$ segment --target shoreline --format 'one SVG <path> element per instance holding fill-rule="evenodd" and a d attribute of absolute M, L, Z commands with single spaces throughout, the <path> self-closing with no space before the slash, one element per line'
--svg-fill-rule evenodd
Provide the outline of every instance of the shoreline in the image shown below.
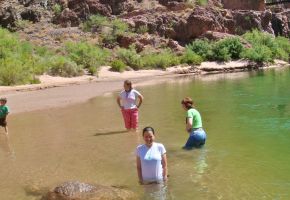
<path fill-rule="evenodd" d="M 40 84 L 15 86 L 0 86 L 0 96 L 7 97 L 8 101 L 7 104 L 11 110 L 11 114 L 14 114 L 39 110 L 61 107 L 84 102 L 94 97 L 117 91 L 122 89 L 123 81 L 129 79 L 133 81 L 133 85 L 139 87 L 139 86 L 152 85 L 178 77 L 187 76 L 191 77 L 194 76 L 201 78 L 210 77 L 209 79 L 214 79 L 213 74 L 224 76 L 231 78 L 237 76 L 238 72 L 247 72 L 256 69 L 264 69 L 290 67 L 289 63 L 280 61 L 276 61 L 273 65 L 260 68 L 251 66 L 245 61 L 233 61 L 227 63 L 205 62 L 200 66 L 193 68 L 189 66 L 177 66 L 168 68 L 165 70 L 146 70 L 118 72 L 111 72 L 108 66 L 102 67 L 99 72 L 98 77 L 85 75 L 83 76 L 70 78 L 54 77 L 43 75 L 39 77 L 41 82 Z M 246 73 L 242 73 L 242 77 L 246 75 Z"/>

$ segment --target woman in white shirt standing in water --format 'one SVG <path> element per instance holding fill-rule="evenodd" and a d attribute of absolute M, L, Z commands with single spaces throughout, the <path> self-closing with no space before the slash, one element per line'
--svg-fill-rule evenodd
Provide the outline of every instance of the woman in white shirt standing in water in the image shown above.
<path fill-rule="evenodd" d="M 138 127 L 138 110 L 141 105 L 143 100 L 143 96 L 137 90 L 133 89 L 132 85 L 132 81 L 126 80 L 124 82 L 124 89 L 119 95 L 117 98 L 117 102 L 119 106 L 121 109 L 126 129 L 129 131 L 132 130 L 136 131 Z"/>
<path fill-rule="evenodd" d="M 151 127 L 145 127 L 143 130 L 143 137 L 145 144 L 141 145 L 138 146 L 136 152 L 136 157 L 137 171 L 140 185 L 141 184 L 142 184 L 162 183 L 167 180 L 167 163 L 166 152 L 165 148 L 163 144 L 154 142 L 155 137 L 155 133 L 153 128 Z"/>

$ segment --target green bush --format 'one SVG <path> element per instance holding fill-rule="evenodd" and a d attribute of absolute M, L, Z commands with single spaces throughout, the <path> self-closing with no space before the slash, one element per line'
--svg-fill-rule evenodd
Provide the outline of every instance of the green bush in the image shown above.
<path fill-rule="evenodd" d="M 49 70 L 48 72 L 49 74 L 54 76 L 71 77 L 83 75 L 83 69 L 74 62 L 63 56 L 55 56 L 51 58 L 49 64 Z"/>
<path fill-rule="evenodd" d="M 33 79 L 28 66 L 24 64 L 18 59 L 13 58 L 11 57 L 11 58 L 0 59 L 0 85 L 10 86 L 13 85 L 29 83 Z"/>
<path fill-rule="evenodd" d="M 200 55 L 198 55 L 191 50 L 190 49 L 186 49 L 185 53 L 181 56 L 181 63 L 185 63 L 195 65 L 200 65 L 202 63 L 203 59 Z"/>
<path fill-rule="evenodd" d="M 126 33 L 129 32 L 129 27 L 127 23 L 118 18 L 111 20 L 104 16 L 98 15 L 93 15 L 85 22 L 81 25 L 82 29 L 85 31 L 99 32 L 102 43 L 108 44 L 112 44 L 116 43 L 117 39 L 118 36 Z"/>
<path fill-rule="evenodd" d="M 134 46 L 130 46 L 129 49 L 122 48 L 118 48 L 116 52 L 118 58 L 124 62 L 127 65 L 131 67 L 136 70 L 137 70 L 143 67 L 143 65 L 141 57 L 136 51 L 135 47 Z"/>
<path fill-rule="evenodd" d="M 272 52 L 270 48 L 264 45 L 258 45 L 256 46 L 252 47 L 254 48 L 245 49 L 243 53 L 242 52 L 242 57 L 258 63 L 268 62 L 272 62 L 273 60 L 273 56 Z"/>
<path fill-rule="evenodd" d="M 107 18 L 107 17 L 100 15 L 92 15 L 88 20 L 81 25 L 82 29 L 85 31 L 89 32 L 93 30 L 93 29 L 98 30 L 105 26 L 109 26 L 110 23 L 108 19 Z"/>
<path fill-rule="evenodd" d="M 114 60 L 111 65 L 112 72 L 113 71 L 121 72 L 125 71 L 126 65 L 122 60 L 117 60 L 119 59 L 115 60 Z"/>
<path fill-rule="evenodd" d="M 196 4 L 202 6 L 206 6 L 208 4 L 208 0 L 196 0 Z"/>
<path fill-rule="evenodd" d="M 275 37 L 267 33 L 259 32 L 261 31 L 253 30 L 255 31 L 245 33 L 243 36 L 255 49 L 256 47 L 256 51 L 261 51 L 263 52 L 267 55 L 265 59 L 266 60 L 274 61 L 272 60 L 276 58 L 278 59 L 282 59 L 286 61 L 289 61 L 290 47 L 289 39 L 281 37 L 279 37 L 275 38 Z M 271 57 L 268 52 L 268 51 L 269 49 L 271 53 Z M 266 48 L 267 46 L 268 50 L 265 50 Z M 271 58 L 268 57 L 270 56 Z"/>
<path fill-rule="evenodd" d="M 244 48 L 239 38 L 235 37 L 228 37 L 230 38 L 226 38 L 220 41 L 221 44 L 220 45 L 225 47 L 227 48 L 230 55 L 230 58 L 233 59 L 239 59 L 240 57 L 240 55 Z"/>
<path fill-rule="evenodd" d="M 290 57 L 289 58 L 290 52 L 290 43 L 288 38 L 282 37 L 280 36 L 275 38 L 275 42 L 277 43 L 279 49 L 278 49 L 276 58 L 281 59 L 287 61 L 289 61 Z"/>
<path fill-rule="evenodd" d="M 175 55 L 174 55 L 172 51 L 168 49 L 165 49 L 158 53 L 151 53 L 143 55 L 142 58 L 143 67 L 147 68 L 160 69 L 165 69 L 165 68 L 179 64 L 180 62 L 179 58 Z"/>
<path fill-rule="evenodd" d="M 229 61 L 231 57 L 229 51 L 230 50 L 226 47 L 220 42 L 216 42 L 213 46 L 212 51 L 212 53 L 209 57 L 209 59 L 216 61 Z"/>
<path fill-rule="evenodd" d="M 190 50 L 200 56 L 205 60 L 208 58 L 208 54 L 209 55 L 212 48 L 212 44 L 206 39 L 202 40 L 199 39 L 194 41 L 190 44 L 186 45 L 186 49 L 189 50 Z"/>
<path fill-rule="evenodd" d="M 148 28 L 146 25 L 141 25 L 143 26 L 138 26 L 140 27 L 136 28 L 135 32 L 139 34 L 143 34 L 147 33 L 149 29 Z"/>
<path fill-rule="evenodd" d="M 2 85 L 15 85 L 20 84 L 33 83 L 38 82 L 35 75 L 43 73 L 45 69 L 40 67 L 41 66 L 43 67 L 40 62 L 41 58 L 37 53 L 36 48 L 27 42 L 21 42 L 15 34 L 13 34 L 6 30 L 0 28 L 0 81 Z"/>
<path fill-rule="evenodd" d="M 91 69 L 89 70 L 92 74 L 93 73 L 97 72 L 100 66 L 106 63 L 109 55 L 109 52 L 99 47 L 89 44 L 85 42 L 81 42 L 77 43 L 69 42 L 70 43 L 66 43 L 65 47 L 66 53 L 67 53 L 69 58 L 77 64 L 82 66 L 87 69 Z M 95 70 L 92 69 L 95 68 Z"/>
<path fill-rule="evenodd" d="M 227 38 L 220 40 L 217 42 L 212 46 L 212 50 L 211 59 L 219 61 L 228 61 L 232 59 L 239 59 L 240 57 L 240 55 L 243 50 L 243 46 L 239 39 L 237 38 L 229 37 L 231 38 Z"/>
<path fill-rule="evenodd" d="M 111 21 L 112 33 L 114 35 L 122 35 L 129 31 L 129 27 L 128 24 L 121 20 L 117 18 L 118 19 L 115 19 Z"/>
<path fill-rule="evenodd" d="M 54 13 L 56 16 L 60 15 L 63 9 L 61 5 L 56 3 L 56 4 L 53 5 L 52 9 Z"/>

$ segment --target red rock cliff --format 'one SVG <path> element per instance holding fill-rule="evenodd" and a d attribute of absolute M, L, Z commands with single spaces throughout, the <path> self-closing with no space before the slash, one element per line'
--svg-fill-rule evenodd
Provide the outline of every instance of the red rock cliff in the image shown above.
<path fill-rule="evenodd" d="M 253 10 L 264 11 L 265 9 L 265 4 L 264 0 L 222 0 L 222 4 L 225 6 L 223 7 L 227 9 L 240 10 Z"/>

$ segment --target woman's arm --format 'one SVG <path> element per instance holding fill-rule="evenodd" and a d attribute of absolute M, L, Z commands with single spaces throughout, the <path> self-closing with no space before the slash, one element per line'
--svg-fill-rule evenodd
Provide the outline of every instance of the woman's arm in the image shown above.
<path fill-rule="evenodd" d="M 192 129 L 193 119 L 194 118 L 188 117 L 186 119 L 186 129 L 188 133 L 190 133 Z"/>
<path fill-rule="evenodd" d="M 163 177 L 163 180 L 166 181 L 167 179 L 168 172 L 167 167 L 167 157 L 165 152 L 162 156 L 162 161 L 161 162 L 163 170 L 163 175 L 162 173 Z"/>
<path fill-rule="evenodd" d="M 139 99 L 137 106 L 138 109 L 141 105 L 143 101 L 144 97 L 142 95 L 138 95 L 138 101 Z"/>
<path fill-rule="evenodd" d="M 117 102 L 118 106 L 122 109 L 123 107 L 121 105 L 121 97 L 119 95 L 117 98 Z"/>
<path fill-rule="evenodd" d="M 141 184 L 143 184 L 142 172 L 141 161 L 139 156 L 136 156 L 136 160 L 137 172 L 140 185 Z"/>

